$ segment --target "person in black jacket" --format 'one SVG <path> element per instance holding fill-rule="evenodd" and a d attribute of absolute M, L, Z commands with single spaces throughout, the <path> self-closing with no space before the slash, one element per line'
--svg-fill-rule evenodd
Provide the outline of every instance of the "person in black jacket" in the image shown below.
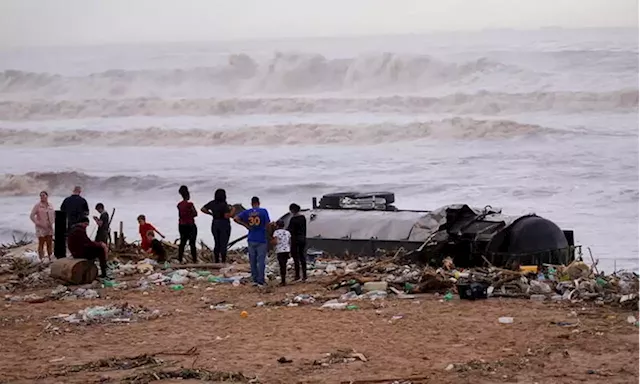
<path fill-rule="evenodd" d="M 288 230 L 291 234 L 291 255 L 294 261 L 295 280 L 300 280 L 301 274 L 302 271 L 302 280 L 306 281 L 307 277 L 306 254 L 306 219 L 304 215 L 300 214 L 300 206 L 294 203 L 292 203 L 289 208 L 292 216 L 289 222 Z"/>
<path fill-rule="evenodd" d="M 66 213 L 67 221 L 67 229 L 69 230 L 74 225 L 80 222 L 80 220 L 84 218 L 88 218 L 90 212 L 89 207 L 87 202 L 84 198 L 80 196 L 82 190 L 80 186 L 75 186 L 72 195 L 64 199 L 64 201 L 62 202 L 60 210 Z"/>

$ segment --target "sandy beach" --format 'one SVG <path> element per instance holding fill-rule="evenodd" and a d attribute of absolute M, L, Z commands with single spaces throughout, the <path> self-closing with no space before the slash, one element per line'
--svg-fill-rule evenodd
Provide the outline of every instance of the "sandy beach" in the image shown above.
<path fill-rule="evenodd" d="M 444 301 L 442 295 L 418 294 L 412 299 L 400 299 L 391 294 L 386 299 L 357 301 L 353 310 L 320 309 L 322 303 L 346 293 L 347 288 L 328 290 L 325 279 L 312 278 L 310 282 L 262 290 L 249 286 L 194 281 L 175 291 L 168 286 L 153 286 L 144 290 L 94 287 L 101 297 L 96 299 L 54 300 L 38 303 L 8 301 L 9 296 L 32 294 L 45 295 L 52 288 L 16 290 L 7 296 L 0 319 L 0 352 L 4 357 L 0 363 L 0 383 L 147 383 L 163 377 L 162 372 L 193 374 L 198 369 L 221 373 L 240 372 L 246 379 L 237 378 L 235 382 L 286 383 L 553 383 L 628 383 L 638 381 L 638 327 L 627 322 L 628 315 L 638 317 L 637 311 L 583 302 L 540 303 L 522 299 L 493 298 L 475 301 L 459 300 Z M 55 316 L 72 314 L 90 306 L 124 304 L 160 311 L 153 318 L 132 320 L 128 323 L 68 323 Z M 301 294 L 315 296 L 316 303 L 287 307 L 282 301 Z M 201 382 L 206 380 L 165 379 L 157 382 Z M 513 324 L 500 324 L 498 317 L 513 316 Z M 132 282 L 141 277 L 136 275 L 116 279 Z M 215 309 L 226 304 L 233 304 L 232 308 L 223 311 Z M 12 276 L 4 274 L 2 284 Z"/>

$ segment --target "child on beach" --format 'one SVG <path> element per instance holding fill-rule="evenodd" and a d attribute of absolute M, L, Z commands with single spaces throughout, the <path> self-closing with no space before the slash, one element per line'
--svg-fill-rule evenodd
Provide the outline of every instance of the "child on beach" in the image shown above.
<path fill-rule="evenodd" d="M 275 251 L 279 263 L 281 280 L 280 286 L 286 286 L 286 268 L 291 249 L 291 236 L 290 232 L 284 229 L 284 222 L 280 219 L 276 224 L 276 229 L 273 234 L 273 243 L 275 247 Z"/>
<path fill-rule="evenodd" d="M 98 203 L 95 207 L 96 211 L 101 215 L 92 217 L 98 226 L 96 234 L 95 241 L 107 244 L 109 237 L 109 214 L 105 211 L 104 203 Z"/>
<path fill-rule="evenodd" d="M 139 225 L 139 231 L 141 238 L 141 247 L 144 252 L 148 252 L 151 248 L 151 243 L 147 235 L 148 232 L 151 231 L 157 233 L 160 237 L 165 238 L 165 236 L 156 229 L 152 224 L 147 222 L 145 215 L 139 215 L 137 218 Z"/>
<path fill-rule="evenodd" d="M 161 242 L 155 238 L 154 232 L 153 230 L 149 230 L 146 235 L 149 242 L 151 251 L 157 258 L 158 263 L 164 263 L 166 260 L 166 251 L 163 246 Z"/>

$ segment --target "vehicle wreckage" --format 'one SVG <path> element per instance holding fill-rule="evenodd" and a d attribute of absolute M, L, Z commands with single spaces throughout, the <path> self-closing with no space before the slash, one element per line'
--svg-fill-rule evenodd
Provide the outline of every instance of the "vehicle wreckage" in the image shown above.
<path fill-rule="evenodd" d="M 307 246 L 310 252 L 321 251 L 338 257 L 342 255 L 375 256 L 380 250 L 389 251 L 403 248 L 415 262 L 438 263 L 445 257 L 452 257 L 456 266 L 465 267 L 479 266 L 488 262 L 495 266 L 511 267 L 518 265 L 568 264 L 575 259 L 576 248 L 572 230 L 562 230 L 553 222 L 537 215 L 509 216 L 489 206 L 479 209 L 463 204 L 447 205 L 434 210 L 405 210 L 394 207 L 395 195 L 390 192 L 341 192 L 324 195 L 318 203 L 317 198 L 312 198 L 312 208 L 300 211 L 307 219 Z M 280 218 L 288 225 L 291 214 L 289 213 Z"/>

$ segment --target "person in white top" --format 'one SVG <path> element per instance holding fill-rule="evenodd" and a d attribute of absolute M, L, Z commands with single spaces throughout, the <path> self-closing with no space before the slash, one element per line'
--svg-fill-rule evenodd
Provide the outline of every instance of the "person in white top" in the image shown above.
<path fill-rule="evenodd" d="M 275 247 L 275 251 L 279 264 L 280 269 L 281 281 L 280 285 L 285 287 L 286 283 L 286 268 L 291 249 L 291 236 L 290 232 L 284 229 L 284 222 L 280 220 L 276 222 L 276 229 L 273 234 L 273 243 Z"/>

